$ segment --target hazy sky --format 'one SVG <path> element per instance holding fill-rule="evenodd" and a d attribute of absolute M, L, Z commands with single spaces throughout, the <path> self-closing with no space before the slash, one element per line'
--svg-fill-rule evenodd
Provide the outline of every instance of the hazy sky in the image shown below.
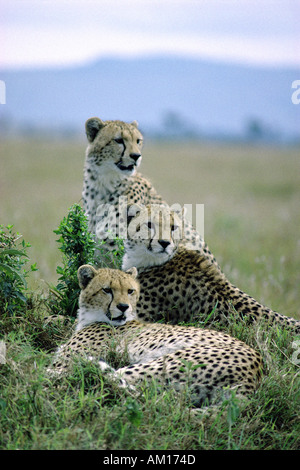
<path fill-rule="evenodd" d="M 243 62 L 275 65 L 279 64 L 300 65 L 300 0 L 0 0 L 0 67 L 70 65 L 93 60 L 105 56 L 140 56 L 169 53 L 190 56 Z"/>

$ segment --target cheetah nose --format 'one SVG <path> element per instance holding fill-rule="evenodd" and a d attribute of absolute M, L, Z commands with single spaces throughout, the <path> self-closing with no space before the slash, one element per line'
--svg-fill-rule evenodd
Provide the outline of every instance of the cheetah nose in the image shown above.
<path fill-rule="evenodd" d="M 141 157 L 141 154 L 136 153 L 133 153 L 131 155 L 130 153 L 130 157 L 135 161 L 136 164 L 137 160 Z"/>
<path fill-rule="evenodd" d="M 170 242 L 165 240 L 158 240 L 158 243 L 163 247 L 161 248 L 166 249 L 170 244 Z"/>
<path fill-rule="evenodd" d="M 128 304 L 120 303 L 117 306 L 117 307 L 122 313 L 126 313 L 125 312 L 129 307 L 129 305 Z"/>

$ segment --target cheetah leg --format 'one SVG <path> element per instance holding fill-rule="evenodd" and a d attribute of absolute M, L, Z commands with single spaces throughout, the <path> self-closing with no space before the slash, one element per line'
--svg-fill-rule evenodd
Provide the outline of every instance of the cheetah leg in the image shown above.
<path fill-rule="evenodd" d="M 123 389 L 125 389 L 131 393 L 136 394 L 137 392 L 135 387 L 127 382 L 126 380 L 122 378 L 122 374 L 118 372 L 119 371 L 111 367 L 108 363 L 103 360 L 100 360 L 97 362 L 100 369 L 104 374 L 108 374 L 110 376 L 116 381 L 118 382 L 118 386 Z M 88 359 L 93 360 L 92 356 Z"/>

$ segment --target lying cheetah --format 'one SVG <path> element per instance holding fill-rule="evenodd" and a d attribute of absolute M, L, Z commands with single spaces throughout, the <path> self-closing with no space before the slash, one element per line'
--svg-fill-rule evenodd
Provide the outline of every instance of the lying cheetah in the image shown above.
<path fill-rule="evenodd" d="M 84 209 L 89 221 L 89 232 L 96 233 L 97 239 L 105 241 L 104 249 L 115 249 L 115 236 L 123 238 L 123 226 L 126 232 L 126 212 L 128 203 L 148 204 L 153 203 L 166 204 L 147 179 L 137 172 L 142 159 L 143 136 L 139 130 L 137 122 L 127 123 L 120 121 L 103 121 L 95 117 L 87 120 L 85 125 L 88 142 L 84 171 L 84 182 L 82 195 Z M 186 223 L 185 236 L 181 243 L 192 249 L 197 249 L 217 266 L 217 262 L 204 241 L 187 220 Z"/>
<path fill-rule="evenodd" d="M 84 355 L 97 363 L 105 373 L 111 374 L 119 383 L 137 391 L 138 386 L 156 380 L 161 389 L 169 385 L 177 391 L 188 388 L 191 394 L 192 402 L 196 407 L 212 399 L 225 388 L 236 389 L 240 394 L 247 395 L 255 390 L 261 377 L 262 361 L 260 355 L 244 343 L 220 332 L 206 329 L 141 322 L 136 320 L 136 305 L 139 295 L 139 285 L 136 279 L 137 271 L 133 268 L 127 272 L 108 268 L 96 270 L 87 264 L 78 269 L 78 277 L 81 290 L 79 305 L 77 331 L 60 349 L 52 365 L 52 370 L 65 374 L 72 364 L 71 360 L 74 354 Z M 112 342 L 117 345 L 118 351 L 128 357 L 130 365 L 114 370 L 108 363 L 110 346 Z"/>
<path fill-rule="evenodd" d="M 261 319 L 284 326 L 293 328 L 296 332 L 300 334 L 300 321 L 284 316 L 265 307 L 230 283 L 225 276 L 200 253 L 179 246 L 181 225 L 181 221 L 178 215 L 164 206 L 155 205 L 147 206 L 131 205 L 128 209 L 129 218 L 128 231 L 128 239 L 124 241 L 125 251 L 122 269 L 126 270 L 133 266 L 137 267 L 139 273 L 138 278 L 140 285 L 140 297 L 137 307 L 138 318 L 147 321 L 158 321 L 162 319 L 174 324 L 183 321 L 199 320 L 206 321 L 210 317 L 216 319 L 225 320 L 235 311 L 238 318 L 245 318 L 251 321 Z"/>

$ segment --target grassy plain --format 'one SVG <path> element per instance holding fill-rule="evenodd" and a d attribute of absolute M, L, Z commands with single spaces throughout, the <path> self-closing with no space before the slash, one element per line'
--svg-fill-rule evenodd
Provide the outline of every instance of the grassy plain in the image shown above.
<path fill-rule="evenodd" d="M 1 414 L 0 449 L 157 449 L 167 450 L 202 449 L 300 449 L 300 413 L 299 368 L 291 359 L 294 350 L 290 333 L 277 329 L 267 334 L 260 329 L 249 329 L 244 325 L 230 324 L 229 333 L 242 339 L 262 352 L 265 365 L 265 377 L 257 394 L 248 403 L 241 403 L 235 398 L 225 401 L 211 413 L 192 412 L 186 405 L 184 397 L 179 400 L 170 393 L 159 395 L 155 389 L 144 390 L 139 400 L 129 398 L 112 389 L 90 366 L 84 375 L 80 369 L 76 377 L 63 383 L 60 390 L 47 383 L 44 370 L 50 359 L 45 337 L 59 338 L 59 332 L 49 329 L 45 332 L 41 319 L 41 309 L 26 312 L 23 318 L 10 319 L 11 327 L 0 333 L 7 343 L 7 363 L 0 367 L 0 410 Z M 234 144 L 162 142 L 146 142 L 141 170 L 170 204 L 205 204 L 205 238 L 224 271 L 233 283 L 261 302 L 282 313 L 299 318 L 300 252 L 300 149 Z M 1 142 L 0 154 L 0 224 L 12 224 L 32 246 L 30 263 L 37 262 L 38 272 L 32 275 L 30 287 L 37 293 L 49 283 L 57 283 L 56 266 L 62 262 L 53 231 L 73 203 L 80 202 L 85 141 L 16 140 Z"/>
<path fill-rule="evenodd" d="M 300 152 L 299 148 L 281 148 L 232 144 L 146 142 L 141 170 L 170 204 L 204 204 L 205 218 L 205 239 L 221 266 L 232 282 L 265 304 L 284 313 L 299 317 L 300 253 Z M 31 141 L 3 141 L 0 150 L 0 223 L 13 225 L 32 246 L 31 253 L 32 262 L 36 261 L 39 268 L 35 279 L 50 282 L 56 282 L 56 267 L 60 262 L 60 254 L 57 249 L 56 236 L 53 232 L 72 204 L 81 200 L 85 141 L 53 141 L 41 140 Z"/>

